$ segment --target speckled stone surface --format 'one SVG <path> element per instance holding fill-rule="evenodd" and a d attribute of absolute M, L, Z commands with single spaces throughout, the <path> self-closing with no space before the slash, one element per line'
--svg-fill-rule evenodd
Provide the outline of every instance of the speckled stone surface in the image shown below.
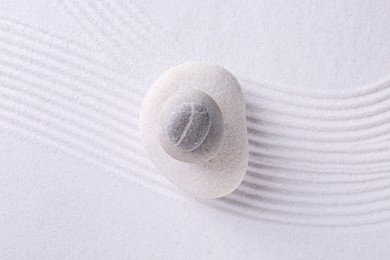
<path fill-rule="evenodd" d="M 174 94 L 165 101 L 161 111 L 159 134 L 160 144 L 168 154 L 177 159 L 184 162 L 195 163 L 200 163 L 208 161 L 214 158 L 221 148 L 224 135 L 223 115 L 217 103 L 208 95 L 205 92 L 193 89 L 185 89 Z"/>
<path fill-rule="evenodd" d="M 203 142 L 206 138 L 209 132 L 211 125 L 210 114 L 206 106 L 198 103 L 184 103 L 176 107 L 175 111 L 172 111 L 171 115 L 165 123 L 164 121 L 166 135 L 171 144 L 173 144 L 183 151 L 190 152 L 198 148 Z"/>
<path fill-rule="evenodd" d="M 225 196 L 233 191 L 241 182 L 246 173 L 248 161 L 248 145 L 245 106 L 244 98 L 240 85 L 232 74 L 222 67 L 200 63 L 186 63 L 172 68 L 163 74 L 153 85 L 145 97 L 141 110 L 140 119 L 140 130 L 147 152 L 159 171 L 174 184 L 184 191 L 197 197 L 214 198 Z"/>

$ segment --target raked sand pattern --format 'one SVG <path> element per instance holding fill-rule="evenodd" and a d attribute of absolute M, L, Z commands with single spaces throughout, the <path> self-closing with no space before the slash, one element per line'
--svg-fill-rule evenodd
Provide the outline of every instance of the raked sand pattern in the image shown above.
<path fill-rule="evenodd" d="M 105 169 L 114 176 L 120 176 L 153 192 L 163 193 L 166 198 L 204 204 L 232 214 L 258 221 L 270 221 L 290 225 L 339 229 L 360 227 L 380 228 L 390 225 L 390 80 L 385 79 L 379 82 L 353 89 L 339 90 L 314 90 L 308 91 L 292 90 L 254 82 L 238 77 L 246 96 L 250 155 L 248 172 L 243 182 L 233 194 L 218 200 L 193 200 L 179 194 L 177 190 L 163 178 L 148 160 L 138 136 L 138 114 L 144 94 L 136 78 L 129 79 L 121 69 L 130 63 L 133 55 L 143 55 L 150 50 L 157 41 L 150 39 L 151 34 L 165 42 L 163 29 L 154 24 L 152 18 L 146 16 L 141 8 L 122 1 L 64 1 L 60 4 L 91 34 L 94 44 L 101 47 L 102 52 L 92 51 L 89 47 L 49 33 L 19 21 L 12 20 L 4 17 L 0 19 L 0 127 L 3 131 L 24 136 L 40 143 L 52 146 Z M 112 58 L 113 67 L 100 60 L 102 56 Z"/>

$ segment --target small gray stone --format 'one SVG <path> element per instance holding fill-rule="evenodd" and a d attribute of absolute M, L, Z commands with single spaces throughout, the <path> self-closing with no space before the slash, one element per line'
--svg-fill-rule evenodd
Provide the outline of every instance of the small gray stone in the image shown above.
<path fill-rule="evenodd" d="M 165 131 L 168 138 L 171 144 L 176 145 L 180 149 L 187 152 L 192 151 L 199 147 L 203 142 L 206 138 L 211 126 L 210 114 L 205 105 L 197 103 L 183 103 L 176 107 L 172 111 L 167 123 Z"/>
<path fill-rule="evenodd" d="M 160 126 L 158 134 L 161 145 L 169 155 L 183 162 L 200 163 L 212 159 L 218 151 L 220 147 L 223 134 L 223 120 L 222 115 L 217 103 L 206 93 L 198 90 L 190 89 L 183 91 L 179 91 L 166 100 L 161 111 Z"/>

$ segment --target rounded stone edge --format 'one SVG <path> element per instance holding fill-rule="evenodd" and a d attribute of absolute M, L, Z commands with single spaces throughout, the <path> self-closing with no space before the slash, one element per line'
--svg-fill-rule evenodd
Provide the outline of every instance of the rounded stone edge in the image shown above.
<path fill-rule="evenodd" d="M 248 157 L 249 149 L 247 128 L 246 115 L 245 100 L 241 86 L 235 77 L 231 73 L 221 66 L 208 64 L 200 62 L 190 62 L 177 65 L 164 72 L 153 84 L 149 90 L 142 105 L 140 115 L 140 126 L 141 136 L 145 144 L 147 150 L 150 155 L 150 158 L 157 167 L 160 165 L 165 166 L 161 164 L 161 160 L 157 159 L 153 153 L 153 149 L 149 147 L 151 143 L 148 143 L 147 137 L 142 134 L 143 130 L 149 126 L 144 125 L 143 117 L 145 110 L 148 110 L 151 104 L 145 104 L 146 100 L 151 98 L 156 93 L 151 93 L 151 91 L 156 92 L 157 90 L 153 88 L 161 81 L 167 81 L 173 74 L 177 75 L 179 70 L 188 69 L 193 69 L 192 66 L 201 66 L 203 70 L 211 68 L 221 73 L 226 73 L 230 80 L 235 82 L 233 91 L 237 92 L 236 94 L 242 98 L 242 126 L 242 136 L 245 140 L 243 143 L 244 145 L 241 150 L 241 162 L 243 162 L 241 170 L 238 175 L 240 177 L 234 181 L 235 185 L 228 185 L 229 187 L 223 192 L 200 192 L 193 189 L 187 189 L 183 187 L 183 183 L 177 183 L 172 176 L 161 170 L 161 174 L 172 182 L 178 189 L 181 193 L 198 198 L 218 198 L 223 197 L 233 192 L 240 185 L 246 174 L 248 166 Z M 173 92 L 177 91 L 177 87 L 175 90 L 170 89 Z M 166 94 L 164 98 L 168 98 Z"/>

